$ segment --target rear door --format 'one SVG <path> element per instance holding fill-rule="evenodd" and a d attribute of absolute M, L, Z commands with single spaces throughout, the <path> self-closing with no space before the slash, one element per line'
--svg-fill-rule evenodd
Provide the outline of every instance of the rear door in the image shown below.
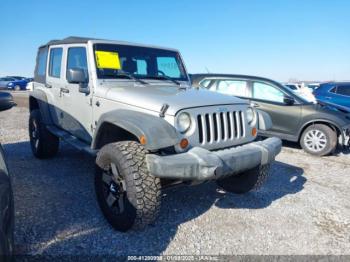
<path fill-rule="evenodd" d="M 61 94 L 61 90 L 63 86 L 63 72 L 62 68 L 64 47 L 62 46 L 51 46 L 48 51 L 48 61 L 45 86 L 48 97 L 50 108 L 50 113 L 53 121 L 58 127 L 64 128 L 63 122 L 64 112 L 62 107 Z"/>

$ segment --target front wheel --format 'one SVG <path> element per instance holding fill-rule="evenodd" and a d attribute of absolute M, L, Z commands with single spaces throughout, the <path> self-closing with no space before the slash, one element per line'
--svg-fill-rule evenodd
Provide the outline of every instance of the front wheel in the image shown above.
<path fill-rule="evenodd" d="M 17 84 L 14 88 L 15 91 L 20 91 L 21 89 L 22 88 L 18 85 Z"/>
<path fill-rule="evenodd" d="M 270 165 L 268 164 L 266 165 L 262 165 L 246 171 L 241 173 L 237 175 L 233 175 L 219 180 L 217 180 L 217 184 L 225 190 L 234 193 L 239 194 L 243 194 L 248 192 L 254 189 L 260 188 L 266 180 L 270 170 Z"/>
<path fill-rule="evenodd" d="M 337 145 L 337 133 L 328 126 L 320 124 L 316 124 L 308 127 L 303 133 L 300 140 L 300 144 L 304 151 L 313 155 L 320 156 L 324 156 L 329 154 L 335 150 Z"/>
<path fill-rule="evenodd" d="M 130 229 L 141 229 L 154 222 L 159 212 L 161 197 L 161 192 L 160 179 L 153 176 L 149 173 L 145 160 L 146 156 L 146 150 L 139 143 L 131 141 L 127 141 L 108 144 L 102 148 L 98 154 L 97 159 L 95 182 L 95 187 L 98 203 L 106 219 L 116 230 L 125 232 Z"/>

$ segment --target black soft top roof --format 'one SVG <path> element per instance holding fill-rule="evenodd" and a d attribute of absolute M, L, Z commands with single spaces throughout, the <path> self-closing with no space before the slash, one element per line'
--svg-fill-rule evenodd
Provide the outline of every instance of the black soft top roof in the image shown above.
<path fill-rule="evenodd" d="M 100 39 L 91 38 L 79 37 L 71 36 L 66 38 L 65 38 L 61 40 L 52 40 L 45 44 L 40 47 L 52 46 L 50 45 L 68 44 L 73 44 L 78 43 L 76 44 L 82 43 L 86 43 L 90 40 L 98 40 Z"/>

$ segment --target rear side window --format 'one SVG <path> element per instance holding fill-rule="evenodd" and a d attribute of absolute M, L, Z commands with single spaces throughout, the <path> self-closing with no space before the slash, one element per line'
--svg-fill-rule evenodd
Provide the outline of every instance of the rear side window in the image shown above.
<path fill-rule="evenodd" d="M 337 91 L 336 89 L 337 94 L 346 96 L 350 96 L 350 85 L 339 85 L 341 86 L 337 86 Z"/>
<path fill-rule="evenodd" d="M 88 80 L 88 73 L 87 60 L 86 49 L 83 47 L 73 47 L 68 49 L 67 66 L 67 73 L 69 69 L 83 69 L 85 76 Z"/>
<path fill-rule="evenodd" d="M 61 71 L 62 53 L 62 48 L 54 48 L 50 50 L 50 54 L 49 71 L 49 75 L 53 77 L 60 78 Z"/>
<path fill-rule="evenodd" d="M 246 81 L 238 80 L 231 80 L 227 79 L 229 80 L 218 80 L 217 85 L 217 91 L 224 94 L 230 95 L 243 97 L 247 97 L 249 96 L 248 92 L 247 83 Z"/>
<path fill-rule="evenodd" d="M 40 76 L 45 76 L 46 74 L 46 67 L 47 57 L 48 53 L 46 48 L 44 49 L 39 50 L 37 62 L 37 75 Z"/>

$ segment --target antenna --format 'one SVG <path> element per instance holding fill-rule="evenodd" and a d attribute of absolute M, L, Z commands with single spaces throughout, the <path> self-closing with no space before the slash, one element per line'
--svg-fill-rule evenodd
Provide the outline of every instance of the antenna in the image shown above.
<path fill-rule="evenodd" d="M 205 66 L 205 71 L 206 69 L 207 73 L 210 73 L 209 69 Z"/>

